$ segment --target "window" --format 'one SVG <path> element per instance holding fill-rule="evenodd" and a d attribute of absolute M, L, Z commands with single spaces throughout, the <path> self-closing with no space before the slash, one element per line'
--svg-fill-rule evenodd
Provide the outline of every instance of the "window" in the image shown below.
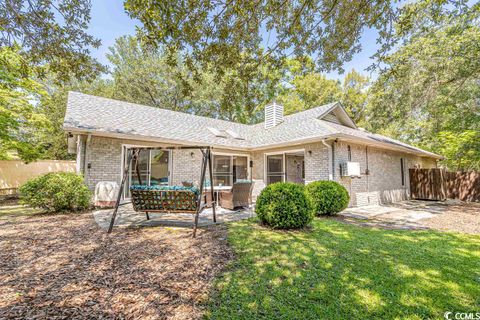
<path fill-rule="evenodd" d="M 239 140 L 243 140 L 245 139 L 236 132 L 232 130 L 225 130 L 227 134 L 228 133 L 232 138 Z"/>
<path fill-rule="evenodd" d="M 214 153 L 213 158 L 213 185 L 218 186 L 220 185 L 225 186 L 230 186 L 238 180 L 244 180 L 248 179 L 248 156 L 216 155 Z"/>
<path fill-rule="evenodd" d="M 267 154 L 265 160 L 266 160 L 265 165 L 266 181 L 267 185 L 278 182 L 283 182 L 283 181 L 301 184 L 305 184 L 305 173 L 304 150 L 298 151 L 292 151 L 294 150 L 282 153 L 274 154 Z"/>
<path fill-rule="evenodd" d="M 400 159 L 401 175 L 401 182 L 403 187 L 405 184 L 405 175 L 404 170 L 405 172 L 404 165 L 404 159 L 402 158 Z"/>
<path fill-rule="evenodd" d="M 208 127 L 207 129 L 213 134 L 217 137 L 226 138 L 227 138 L 227 135 L 225 131 L 217 129 L 217 128 Z"/>

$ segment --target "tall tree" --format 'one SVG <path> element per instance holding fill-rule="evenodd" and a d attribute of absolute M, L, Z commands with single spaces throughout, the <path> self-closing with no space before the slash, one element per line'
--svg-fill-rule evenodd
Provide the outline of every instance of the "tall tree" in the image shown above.
<path fill-rule="evenodd" d="M 7 159 L 14 155 L 18 155 L 23 159 L 29 161 L 33 160 L 39 157 L 43 146 L 39 141 L 44 128 L 48 126 L 48 121 L 45 116 L 37 112 L 36 107 L 31 101 L 35 101 L 48 96 L 43 85 L 33 79 L 33 71 L 29 63 L 19 53 L 19 48 L 14 48 L 4 47 L 0 49 L 0 159 Z"/>
<path fill-rule="evenodd" d="M 368 91 L 368 87 L 370 82 L 369 78 L 363 75 L 353 69 L 345 75 L 342 86 L 342 92 L 340 100 L 345 108 L 347 112 L 352 118 L 357 125 L 361 126 L 365 126 L 365 114 L 367 106 Z"/>
<path fill-rule="evenodd" d="M 222 76 L 215 74 L 208 64 L 196 73 L 191 73 L 186 61 L 178 54 L 168 54 L 161 48 L 153 48 L 140 41 L 135 37 L 127 36 L 118 39 L 107 56 L 112 65 L 112 75 L 115 88 L 113 97 L 122 100 L 168 109 L 241 122 L 251 122 L 257 119 L 263 105 L 274 96 L 275 85 L 279 80 L 280 76 L 278 72 L 270 68 L 248 65 L 226 71 Z M 248 79 L 238 75 L 246 69 L 255 69 L 247 71 L 253 76 Z"/>
<path fill-rule="evenodd" d="M 57 73 L 58 80 L 63 81 L 72 77 L 92 79 L 105 69 L 90 56 L 89 47 L 98 48 L 101 42 L 86 32 L 90 18 L 90 12 L 91 4 L 90 0 L 5 0 L 0 2 L 0 45 L 12 47 L 19 44 L 23 52 L 33 64 L 42 65 L 48 65 L 47 71 Z"/>
<path fill-rule="evenodd" d="M 309 109 L 315 107 L 334 102 L 339 101 L 341 97 L 341 90 L 340 83 L 334 80 L 328 79 L 323 75 L 315 72 L 311 72 L 306 74 L 296 76 L 287 87 L 284 93 L 277 98 L 279 102 L 284 105 L 285 113 L 289 114 Z"/>
<path fill-rule="evenodd" d="M 45 126 L 42 131 L 44 133 L 41 137 L 39 144 L 42 146 L 37 158 L 50 159 L 58 159 L 65 160 L 74 159 L 74 155 L 68 154 L 67 139 L 66 135 L 63 129 L 63 124 L 67 103 L 68 91 L 76 91 L 88 94 L 109 98 L 113 97 L 114 90 L 113 81 L 106 79 L 98 78 L 93 81 L 83 81 L 73 80 L 68 83 L 57 85 L 51 80 L 48 85 L 48 95 L 40 98 L 36 109 L 37 113 L 48 119 L 48 126 Z"/>
<path fill-rule="evenodd" d="M 436 152 L 442 152 L 444 139 L 440 139 L 440 133 L 445 132 L 444 138 L 472 130 L 478 132 L 480 128 L 480 58 L 480 18 L 480 3 L 469 5 L 463 1 L 448 3 L 440 0 L 407 4 L 402 10 L 402 14 L 396 27 L 398 39 L 393 40 L 400 46 L 387 54 L 378 56 L 382 68 L 378 78 L 372 87 L 368 121 L 372 130 L 385 133 Z M 448 139 L 450 144 L 455 143 L 454 139 Z M 458 138 L 458 144 L 464 143 Z M 464 148 L 459 145 L 454 149 Z"/>

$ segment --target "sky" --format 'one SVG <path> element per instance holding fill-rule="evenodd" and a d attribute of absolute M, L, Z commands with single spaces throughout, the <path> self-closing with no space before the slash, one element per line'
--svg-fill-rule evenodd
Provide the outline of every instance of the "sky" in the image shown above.
<path fill-rule="evenodd" d="M 105 65 L 110 65 L 105 54 L 109 52 L 109 47 L 113 46 L 116 38 L 125 35 L 135 35 L 135 26 L 140 26 L 139 22 L 130 18 L 124 10 L 123 4 L 123 0 L 92 0 L 91 19 L 88 32 L 102 41 L 101 47 L 97 49 L 92 49 L 92 55 L 101 63 Z M 344 69 L 347 71 L 354 69 L 375 79 L 375 75 L 364 70 L 374 62 L 370 58 L 377 50 L 376 38 L 377 34 L 374 30 L 365 30 L 361 38 L 362 51 L 354 56 L 352 60 L 344 65 Z M 329 72 L 326 77 L 342 80 L 344 75 L 337 74 L 338 72 Z"/>

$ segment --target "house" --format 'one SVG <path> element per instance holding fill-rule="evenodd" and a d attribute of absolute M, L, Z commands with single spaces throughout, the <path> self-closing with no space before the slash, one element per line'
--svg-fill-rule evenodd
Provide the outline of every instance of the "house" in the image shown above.
<path fill-rule="evenodd" d="M 69 150 L 77 154 L 77 172 L 82 173 L 88 186 L 94 190 L 97 183 L 103 181 L 120 182 L 127 155 L 133 146 L 211 146 L 213 151 L 213 185 L 232 185 L 236 180 L 246 179 L 254 181 L 254 198 L 267 185 L 275 182 L 286 181 L 305 184 L 317 180 L 334 180 L 344 185 L 351 195 L 351 206 L 392 202 L 407 198 L 409 194 L 409 180 L 408 169 L 416 167 L 428 168 L 435 167 L 440 156 L 387 137 L 371 133 L 357 127 L 339 102 L 328 104 L 284 117 L 282 105 L 273 104 L 265 107 L 265 122 L 249 125 L 156 108 L 73 92 L 69 92 L 64 128 L 69 135 Z M 142 180 L 150 184 L 180 185 L 185 181 L 198 183 L 200 176 L 201 154 L 199 150 L 174 149 L 170 150 L 147 150 L 141 154 L 139 164 Z M 130 174 L 127 184 L 135 183 L 136 178 Z M 129 199 L 128 185 L 123 198 Z"/>

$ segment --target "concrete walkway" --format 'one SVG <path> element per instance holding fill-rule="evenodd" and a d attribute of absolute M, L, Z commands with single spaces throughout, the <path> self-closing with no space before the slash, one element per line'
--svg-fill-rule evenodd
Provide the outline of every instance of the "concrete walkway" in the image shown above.
<path fill-rule="evenodd" d="M 159 226 L 182 227 L 193 228 L 194 215 L 190 214 L 174 213 L 169 214 L 165 213 L 149 213 L 150 220 L 147 220 L 144 213 L 134 211 L 131 202 L 119 207 L 115 223 L 115 227 L 147 226 Z M 217 223 L 222 223 L 251 218 L 255 216 L 254 210 L 249 208 L 236 210 L 234 211 L 218 207 L 216 211 Z M 98 225 L 104 229 L 108 229 L 113 211 L 113 209 L 105 209 L 93 211 L 93 215 Z M 212 209 L 206 209 L 199 215 L 199 226 L 206 226 L 214 224 L 212 217 Z"/>
<path fill-rule="evenodd" d="M 441 202 L 435 201 L 429 201 L 412 200 L 386 205 L 377 205 L 348 208 L 339 213 L 340 218 L 349 222 L 365 225 L 399 229 L 428 229 L 424 222 L 425 220 L 434 218 L 446 213 L 450 210 L 450 206 L 457 203 L 450 201 Z"/>

